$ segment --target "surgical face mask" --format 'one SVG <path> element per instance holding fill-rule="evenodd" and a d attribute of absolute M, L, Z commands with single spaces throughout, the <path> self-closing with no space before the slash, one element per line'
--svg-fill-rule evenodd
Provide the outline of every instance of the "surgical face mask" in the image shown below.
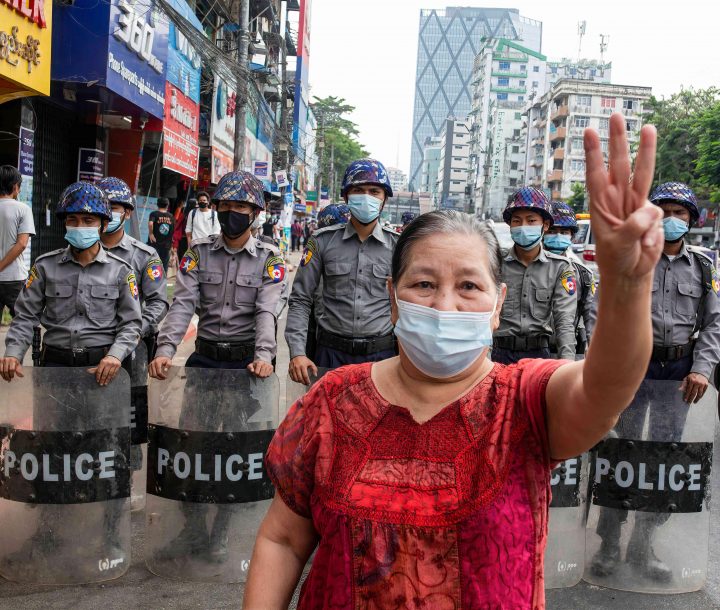
<path fill-rule="evenodd" d="M 492 343 L 492 332 L 491 321 L 497 306 L 497 299 L 491 311 L 481 312 L 442 311 L 396 299 L 399 317 L 394 331 L 405 353 L 414 366 L 424 374 L 434 378 L 447 378 L 452 377 L 468 369 Z"/>
<path fill-rule="evenodd" d="M 544 246 L 553 253 L 560 254 L 566 251 L 572 244 L 572 239 L 568 236 L 560 234 L 546 234 L 543 239 Z"/>
<path fill-rule="evenodd" d="M 352 194 L 348 196 L 348 204 L 351 214 L 359 221 L 364 224 L 370 223 L 378 218 L 383 202 L 382 200 L 368 194 Z"/>
<path fill-rule="evenodd" d="M 672 242 L 677 241 L 683 237 L 689 230 L 689 225 L 685 222 L 675 217 L 668 217 L 663 220 L 663 228 L 665 236 L 665 240 Z"/>
<path fill-rule="evenodd" d="M 230 239 L 234 239 L 241 236 L 252 225 L 252 215 L 235 211 L 227 210 L 217 214 L 218 220 L 223 234 Z"/>
<path fill-rule="evenodd" d="M 112 212 L 112 221 L 110 221 L 105 232 L 108 233 L 113 233 L 120 229 L 123 223 L 124 219 L 124 212 Z"/>
<path fill-rule="evenodd" d="M 541 241 L 543 228 L 540 224 L 533 226 L 523 226 L 511 227 L 510 231 L 512 240 L 523 250 L 532 250 Z"/>
<path fill-rule="evenodd" d="M 65 240 L 73 247 L 79 250 L 84 250 L 89 248 L 100 240 L 99 227 L 66 227 Z"/>

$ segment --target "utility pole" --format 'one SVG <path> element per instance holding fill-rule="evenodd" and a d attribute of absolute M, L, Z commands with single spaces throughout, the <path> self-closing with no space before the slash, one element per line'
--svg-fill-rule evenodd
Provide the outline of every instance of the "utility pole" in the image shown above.
<path fill-rule="evenodd" d="M 238 13 L 237 17 L 240 28 L 238 38 L 237 61 L 241 73 L 248 75 L 243 78 L 238 76 L 236 90 L 234 167 L 237 170 L 243 170 L 245 146 L 245 118 L 247 101 L 249 94 L 249 80 L 250 76 L 248 59 L 249 41 L 249 0 L 237 0 Z"/>
<path fill-rule="evenodd" d="M 334 141 L 331 145 L 330 170 L 331 181 L 329 192 L 329 200 L 331 203 L 335 201 L 335 177 L 334 154 Z"/>

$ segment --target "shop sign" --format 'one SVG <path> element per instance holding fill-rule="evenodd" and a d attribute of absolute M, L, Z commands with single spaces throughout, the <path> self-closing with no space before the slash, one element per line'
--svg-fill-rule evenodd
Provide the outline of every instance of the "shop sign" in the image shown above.
<path fill-rule="evenodd" d="M 193 100 L 198 105 L 200 101 L 200 84 L 202 60 L 199 53 L 179 28 L 171 21 L 169 25 L 167 71 L 167 80 L 181 90 L 183 94 Z M 202 24 L 184 0 L 169 0 L 170 5 L 197 30 L 203 34 Z"/>
<path fill-rule="evenodd" d="M 165 79 L 168 50 L 168 41 L 169 21 L 152 0 L 111 0 L 110 15 L 110 29 L 107 60 L 107 87 L 124 97 L 157 118 L 163 118 L 165 98 Z"/>
<path fill-rule="evenodd" d="M 18 169 L 22 177 L 20 192 L 17 199 L 32 208 L 34 171 L 34 131 L 24 127 L 20 127 L 19 134 Z M 30 269 L 31 255 L 31 243 L 32 239 L 28 239 L 28 244 L 23 252 L 23 260 L 27 269 Z"/>
<path fill-rule="evenodd" d="M 78 181 L 84 181 L 94 183 L 98 182 L 104 177 L 105 155 L 104 150 L 85 148 L 80 148 L 78 160 Z"/>
<path fill-rule="evenodd" d="M 10 89 L 0 95 L 0 102 L 28 95 L 40 94 L 49 95 L 52 33 L 52 2 L 41 0 L 0 0 L 0 77 L 19 85 L 17 90 Z"/>
<path fill-rule="evenodd" d="M 269 166 L 268 162 L 262 161 L 253 161 L 253 170 L 252 172 L 254 176 L 260 179 L 267 179 L 269 175 Z"/>
<path fill-rule="evenodd" d="M 295 212 L 302 213 L 304 214 L 306 211 L 306 207 L 304 204 L 300 203 L 295 203 L 293 208 Z"/>
<path fill-rule="evenodd" d="M 163 167 L 193 179 L 197 179 L 199 154 L 198 136 L 199 132 L 199 105 L 182 93 L 179 89 L 169 82 L 166 82 L 165 98 L 166 102 L 163 130 Z"/>
<path fill-rule="evenodd" d="M 235 134 L 235 115 L 237 94 L 234 89 L 219 76 L 215 75 L 212 111 L 211 140 L 212 155 L 211 176 L 211 182 L 216 184 L 222 176 L 233 170 L 234 160 Z"/>

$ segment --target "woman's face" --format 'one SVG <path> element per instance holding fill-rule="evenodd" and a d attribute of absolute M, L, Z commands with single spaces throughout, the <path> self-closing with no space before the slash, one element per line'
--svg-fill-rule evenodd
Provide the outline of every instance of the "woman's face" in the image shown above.
<path fill-rule="evenodd" d="M 410 248 L 408 265 L 395 287 L 389 279 L 388 285 L 391 296 L 392 318 L 393 325 L 398 321 L 398 312 L 393 293 L 395 289 L 397 299 L 443 311 L 487 312 L 492 310 L 497 300 L 497 305 L 491 328 L 496 329 L 499 323 L 499 314 L 505 297 L 506 289 L 503 283 L 499 294 L 490 269 L 487 246 L 479 236 L 438 234 L 418 240 Z"/>

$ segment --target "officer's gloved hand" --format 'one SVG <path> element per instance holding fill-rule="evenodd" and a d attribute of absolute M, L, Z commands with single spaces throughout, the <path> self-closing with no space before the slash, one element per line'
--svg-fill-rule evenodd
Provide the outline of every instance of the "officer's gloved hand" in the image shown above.
<path fill-rule="evenodd" d="M 19 377 L 24 377 L 22 365 L 18 359 L 13 357 L 5 357 L 0 359 L 0 375 L 5 380 L 9 382 L 17 375 Z"/>
<path fill-rule="evenodd" d="M 150 377 L 161 380 L 165 380 L 167 377 L 167 372 L 172 364 L 172 359 L 164 356 L 159 356 L 152 360 L 152 361 L 149 365 L 148 372 Z"/>
<path fill-rule="evenodd" d="M 247 366 L 247 369 L 250 373 L 259 378 L 266 378 L 270 376 L 273 372 L 273 368 L 272 364 L 261 360 L 256 360 Z"/>
<path fill-rule="evenodd" d="M 102 386 L 108 385 L 116 376 L 122 364 L 120 360 L 113 356 L 105 356 L 100 362 L 97 367 L 89 368 L 88 372 L 95 375 L 97 383 Z"/>
<path fill-rule="evenodd" d="M 318 370 L 316 365 L 310 359 L 303 355 L 291 359 L 289 369 L 289 375 L 293 381 L 306 385 L 310 385 L 311 381 L 308 370 L 312 369 L 314 377 L 318 375 Z"/>

